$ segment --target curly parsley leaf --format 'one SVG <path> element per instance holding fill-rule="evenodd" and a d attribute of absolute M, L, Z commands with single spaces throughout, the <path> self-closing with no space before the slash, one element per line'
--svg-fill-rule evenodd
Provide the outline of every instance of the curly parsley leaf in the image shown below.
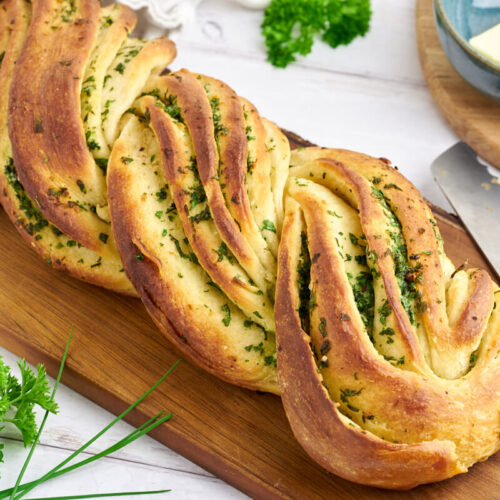
<path fill-rule="evenodd" d="M 315 37 L 319 37 L 333 48 L 343 44 L 348 44 L 358 36 L 363 36 L 368 32 L 371 15 L 370 0 L 273 0 L 265 12 L 264 19 L 261 27 L 268 53 L 268 59 L 274 66 L 283 68 L 295 61 L 297 54 L 304 56 L 311 52 Z"/>
<path fill-rule="evenodd" d="M 35 406 L 38 406 L 52 413 L 57 413 L 59 407 L 51 397 L 51 390 L 45 369 L 42 365 L 38 365 L 35 373 L 27 364 L 25 360 L 20 360 L 18 364 L 21 375 L 20 381 L 12 373 L 10 367 L 6 365 L 0 357 L 0 422 L 13 424 L 21 432 L 25 446 L 33 443 L 37 434 L 37 427 L 35 419 Z M 2 456 L 0 446 L 0 461 Z"/>

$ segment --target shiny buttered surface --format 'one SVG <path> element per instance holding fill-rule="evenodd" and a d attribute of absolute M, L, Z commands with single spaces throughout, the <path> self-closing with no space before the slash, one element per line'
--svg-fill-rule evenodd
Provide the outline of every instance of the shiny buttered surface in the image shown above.
<path fill-rule="evenodd" d="M 274 305 L 278 244 L 283 214 L 283 190 L 288 174 L 290 150 L 288 140 L 275 125 L 261 117 L 253 106 L 220 81 L 183 70 L 149 79 L 142 97 L 137 100 L 114 146 L 109 164 L 108 182 L 111 216 L 118 246 L 126 270 L 156 323 L 179 348 L 204 368 L 226 380 L 245 387 L 277 393 Z"/>
<path fill-rule="evenodd" d="M 292 153 L 290 173 L 285 190 L 285 214 L 280 247 L 275 311 L 278 353 L 278 374 L 284 406 L 296 437 L 315 460 L 336 474 L 364 484 L 403 489 L 450 477 L 498 451 L 500 362 L 497 357 L 500 338 L 500 291 L 485 271 L 474 269 L 456 271 L 443 252 L 442 240 L 430 210 L 416 188 L 386 162 L 350 151 L 309 148 Z"/>
<path fill-rule="evenodd" d="M 429 208 L 416 188 L 384 160 L 344 150 L 308 148 L 292 152 L 284 134 L 223 82 L 184 70 L 171 73 L 165 69 L 175 56 L 175 46 L 166 39 L 146 41 L 128 36 L 136 21 L 134 12 L 120 4 L 102 8 L 96 0 L 7 0 L 0 3 L 0 104 L 1 204 L 26 241 L 48 262 L 78 278 L 124 293 L 139 295 L 159 328 L 183 354 L 214 375 L 243 387 L 280 394 L 294 433 L 307 452 L 326 469 L 353 481 L 382 487 L 403 489 L 453 476 L 498 451 L 500 291 L 485 271 L 455 269 L 444 253 L 441 236 Z"/>
<path fill-rule="evenodd" d="M 0 175 L 1 203 L 25 240 L 50 264 L 86 281 L 127 294 L 135 294 L 134 288 L 126 277 L 116 247 L 110 224 L 106 185 L 106 171 L 111 149 L 118 132 L 122 116 L 140 93 L 148 77 L 165 69 L 175 56 L 175 46 L 168 39 L 142 40 L 128 36 L 136 22 L 136 15 L 130 8 L 116 4 L 102 9 L 98 0 L 5 0 L 0 4 L 1 48 L 2 59 L 0 71 L 0 113 L 4 118 L 0 124 L 0 152 L 2 164 Z"/>

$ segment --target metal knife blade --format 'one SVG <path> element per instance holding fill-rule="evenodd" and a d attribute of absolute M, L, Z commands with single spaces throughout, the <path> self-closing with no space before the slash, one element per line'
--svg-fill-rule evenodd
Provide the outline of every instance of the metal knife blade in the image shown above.
<path fill-rule="evenodd" d="M 476 153 L 463 142 L 459 142 L 446 151 L 433 162 L 431 170 L 436 181 L 473 238 L 481 249 L 484 255 L 500 277 L 500 186 L 497 179 L 490 174 L 487 167 L 478 161 Z"/>

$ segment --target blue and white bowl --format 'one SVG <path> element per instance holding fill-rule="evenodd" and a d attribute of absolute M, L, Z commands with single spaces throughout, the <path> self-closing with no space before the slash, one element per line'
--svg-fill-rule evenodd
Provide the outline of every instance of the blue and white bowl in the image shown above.
<path fill-rule="evenodd" d="M 434 10 L 437 29 L 441 44 L 451 63 L 460 75 L 473 86 L 488 96 L 500 101 L 500 64 L 484 56 L 469 43 L 469 39 L 500 23 L 500 7 L 486 8 L 475 6 L 478 2 L 473 0 L 434 0 Z"/>

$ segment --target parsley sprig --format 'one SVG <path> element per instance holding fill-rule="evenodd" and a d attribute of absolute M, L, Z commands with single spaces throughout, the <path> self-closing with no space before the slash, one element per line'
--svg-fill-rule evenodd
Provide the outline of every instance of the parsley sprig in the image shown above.
<path fill-rule="evenodd" d="M 268 53 L 268 61 L 277 67 L 285 67 L 296 60 L 296 54 L 304 56 L 310 53 L 316 36 L 320 37 L 333 48 L 343 44 L 348 44 L 358 36 L 363 36 L 368 32 L 371 15 L 370 0 L 272 0 L 265 12 L 264 20 L 261 27 Z"/>
<path fill-rule="evenodd" d="M 57 413 L 58 407 L 50 394 L 50 388 L 44 367 L 40 364 L 36 368 L 36 373 L 27 365 L 25 360 L 19 360 L 18 365 L 21 375 L 20 381 L 12 373 L 10 367 L 6 365 L 0 357 L 0 422 L 13 424 L 21 433 L 25 446 L 31 445 L 35 441 L 37 434 L 37 428 L 34 409 L 36 405 L 52 413 Z M 3 451 L 4 445 L 0 443 L 0 462 L 3 462 Z M 4 429 L 5 425 L 0 427 L 0 431 Z"/>
<path fill-rule="evenodd" d="M 135 408 L 165 380 L 178 364 L 179 360 L 149 389 L 120 415 L 69 456 L 38 479 L 22 484 L 21 482 L 50 413 L 54 413 L 59 409 L 54 399 L 63 371 L 67 356 L 73 328 L 69 336 L 54 387 L 50 395 L 50 386 L 43 365 L 38 365 L 36 374 L 27 366 L 25 360 L 19 361 L 19 367 L 21 371 L 21 381 L 17 380 L 6 365 L 1 364 L 0 382 L 1 408 L 7 407 L 4 416 L 14 406 L 18 415 L 19 407 L 26 407 L 21 415 L 31 414 L 25 418 L 15 416 L 11 419 L 4 418 L 3 422 L 12 422 L 22 432 L 24 442 L 32 445 L 14 486 L 10 488 L 0 491 L 0 499 L 7 498 L 14 500 L 19 500 L 39 485 L 50 480 L 94 462 L 119 450 L 171 419 L 173 415 L 163 410 L 119 441 L 97 454 L 75 463 L 74 460 L 84 451 Z M 32 498 L 31 500 L 85 499 L 92 498 L 130 496 L 165 493 L 171 490 L 156 490 L 152 491 L 116 492 L 80 495 L 66 495 L 59 497 L 49 497 L 41 499 Z M 38 405 L 46 410 L 40 428 L 36 430 L 35 416 L 33 411 L 34 405 Z"/>

